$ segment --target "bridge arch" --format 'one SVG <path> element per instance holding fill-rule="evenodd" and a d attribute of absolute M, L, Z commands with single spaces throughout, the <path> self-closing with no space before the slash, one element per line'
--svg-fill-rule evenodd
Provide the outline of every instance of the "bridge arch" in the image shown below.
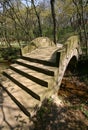
<path fill-rule="evenodd" d="M 61 82 L 64 75 L 66 71 L 69 66 L 70 66 L 72 70 L 73 68 L 74 63 L 73 65 L 74 62 L 77 63 L 79 56 L 79 49 L 78 51 L 79 45 L 79 41 L 75 39 L 77 39 L 77 37 L 75 36 L 70 39 L 68 39 L 64 46 L 64 48 L 62 52 L 61 51 L 59 66 L 58 76 L 56 90 L 59 90 L 60 88 Z M 73 64 L 72 66 L 70 65 Z"/>
<path fill-rule="evenodd" d="M 74 55 L 70 60 L 67 66 L 63 76 L 67 73 L 68 76 L 68 72 L 75 73 L 75 72 L 77 65 L 78 60 L 76 56 Z"/>

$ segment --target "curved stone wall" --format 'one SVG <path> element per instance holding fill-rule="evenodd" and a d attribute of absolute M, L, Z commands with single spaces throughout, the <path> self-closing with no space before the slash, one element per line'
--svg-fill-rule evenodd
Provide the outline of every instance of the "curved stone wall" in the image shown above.
<path fill-rule="evenodd" d="M 68 38 L 64 45 L 60 55 L 60 60 L 59 65 L 58 76 L 56 89 L 57 91 L 60 87 L 61 82 L 67 67 L 71 59 L 75 56 L 77 59 L 78 61 L 79 55 L 80 53 L 81 55 L 81 49 L 79 45 L 79 41 L 80 43 L 79 38 L 78 36 L 73 36 L 69 38 Z"/>
<path fill-rule="evenodd" d="M 55 46 L 54 42 L 47 37 L 39 37 L 31 41 L 28 45 L 21 49 L 22 53 L 22 55 L 28 53 L 29 53 L 37 48 L 43 47 L 54 46 Z"/>

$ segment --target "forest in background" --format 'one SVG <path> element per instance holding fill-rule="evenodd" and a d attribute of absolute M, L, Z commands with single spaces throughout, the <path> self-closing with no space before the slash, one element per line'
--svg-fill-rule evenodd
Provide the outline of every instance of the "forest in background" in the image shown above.
<path fill-rule="evenodd" d="M 19 48 L 26 45 L 33 39 L 40 36 L 45 36 L 50 38 L 56 42 L 58 42 L 63 43 L 66 39 L 68 37 L 71 35 L 78 34 L 80 35 L 81 44 L 85 50 L 86 55 L 88 52 L 87 47 L 88 49 L 88 41 L 87 37 L 88 33 L 87 34 L 88 28 L 88 10 L 87 5 L 88 7 L 88 1 L 86 0 L 40 0 L 1 0 L 0 3 L 0 46 L 6 46 L 11 48 L 11 47 L 15 46 Z"/>

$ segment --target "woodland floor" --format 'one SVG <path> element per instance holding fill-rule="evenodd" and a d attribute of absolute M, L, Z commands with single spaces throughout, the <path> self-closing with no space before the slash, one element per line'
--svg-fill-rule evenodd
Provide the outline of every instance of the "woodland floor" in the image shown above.
<path fill-rule="evenodd" d="M 70 76 L 68 77 L 64 77 L 61 85 L 61 89 L 58 91 L 58 95 L 56 97 L 54 94 L 53 99 L 45 100 L 42 105 L 40 109 L 38 110 L 36 115 L 34 117 L 34 126 L 33 130 L 88 130 L 88 84 L 86 84 L 83 80 L 82 81 L 83 77 L 80 77 L 80 78 L 76 76 Z M 88 77 L 86 77 L 87 78 L 88 80 Z"/>

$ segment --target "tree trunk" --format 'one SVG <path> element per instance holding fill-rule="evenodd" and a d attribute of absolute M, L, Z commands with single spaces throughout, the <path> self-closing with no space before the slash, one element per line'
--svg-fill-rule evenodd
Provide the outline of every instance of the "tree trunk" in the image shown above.
<path fill-rule="evenodd" d="M 84 35 L 86 47 L 86 55 L 88 55 L 88 51 L 87 38 L 87 34 L 85 22 L 83 15 L 84 13 L 84 8 L 82 4 L 81 5 L 81 17 L 82 23 L 82 27 L 84 31 Z"/>
<path fill-rule="evenodd" d="M 55 0 L 51 0 L 50 2 L 51 6 L 51 10 L 53 21 L 53 30 L 54 42 L 56 45 L 57 38 L 56 34 L 57 36 L 56 23 L 56 18 L 54 5 L 55 4 Z"/>
<path fill-rule="evenodd" d="M 3 1 L 3 5 L 2 3 L 3 9 L 4 21 L 3 22 L 4 26 L 2 27 L 4 28 L 3 32 L 3 36 L 5 40 L 5 42 L 9 48 L 13 48 L 12 47 L 10 43 L 10 41 L 7 35 L 7 27 L 6 16 L 5 12 L 6 14 L 6 1 Z"/>
<path fill-rule="evenodd" d="M 80 35 L 81 41 L 81 43 L 85 42 L 86 50 L 86 57 L 88 54 L 88 46 L 87 33 L 85 22 L 84 18 L 83 14 L 84 16 L 84 8 L 83 1 L 81 0 L 79 0 L 79 2 L 78 4 L 76 0 L 73 0 L 74 5 L 76 6 L 78 18 L 78 25 L 79 31 L 78 31 Z M 82 32 L 83 30 L 83 34 L 85 41 L 82 40 Z M 80 24 L 79 21 L 79 17 L 80 19 Z M 87 4 L 86 5 L 87 7 Z"/>
<path fill-rule="evenodd" d="M 31 0 L 33 7 L 35 11 L 36 16 L 38 21 L 39 31 L 39 35 L 42 36 L 42 30 L 40 18 L 39 14 L 36 9 L 36 7 L 34 3 L 34 0 Z"/>

